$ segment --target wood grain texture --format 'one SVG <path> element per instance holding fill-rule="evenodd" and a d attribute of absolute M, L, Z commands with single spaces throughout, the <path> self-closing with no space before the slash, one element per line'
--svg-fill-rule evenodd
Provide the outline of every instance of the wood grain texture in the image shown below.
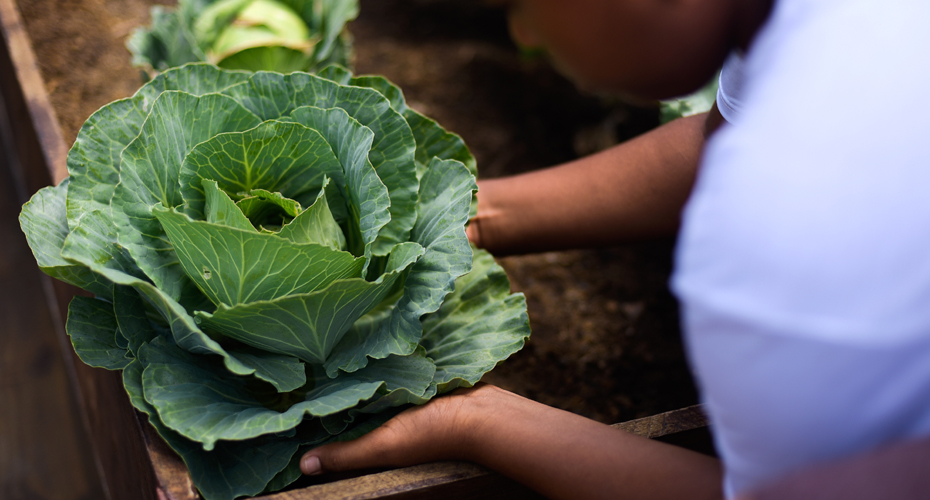
<path fill-rule="evenodd" d="M 0 100 L 0 374 L 0 498 L 7 500 L 57 499 L 68 500 L 90 500 L 104 496 L 76 399 L 69 381 L 68 358 L 64 358 L 58 334 L 61 326 L 54 305 L 46 299 L 50 282 L 37 268 L 17 220 L 24 194 L 19 157 L 16 151 L 14 131 L 6 111 L 6 91 Z M 8 58 L 0 58 L 0 75 L 10 75 Z"/>
<path fill-rule="evenodd" d="M 612 426 L 630 433 L 649 438 L 657 438 L 705 427 L 709 425 L 702 404 L 692 406 L 622 423 L 613 424 Z"/>
<path fill-rule="evenodd" d="M 78 402 L 76 407 L 58 414 L 74 415 L 90 440 L 81 443 L 85 457 L 62 465 L 67 469 L 58 473 L 65 478 L 70 470 L 96 469 L 97 485 L 88 498 L 132 499 L 155 500 L 157 485 L 139 425 L 121 382 L 121 374 L 88 367 L 78 360 L 64 332 L 67 305 L 76 292 L 74 288 L 41 275 L 26 247 L 26 258 L 18 266 L 37 275 L 30 279 L 39 284 L 40 294 L 31 300 L 36 304 L 42 304 L 46 312 L 41 317 L 51 322 L 52 339 L 55 355 L 64 359 L 65 396 Z M 17 168 L 8 168 L 15 180 L 8 185 L 19 185 L 18 194 L 8 199 L 25 199 L 28 195 L 65 177 L 67 148 L 63 141 L 55 113 L 51 106 L 22 21 L 12 0 L 0 0 L 0 22 L 3 44 L 0 51 L 0 86 L 9 122 L 10 152 L 17 157 Z M 35 436 L 36 442 L 55 442 L 56 438 Z M 16 234 L 25 248 L 25 240 L 16 223 Z M 10 285 L 1 289 L 15 294 L 16 286 Z M 63 493 L 46 498 L 72 498 Z M 45 400 L 34 395 L 30 399 Z M 19 211 L 17 206 L 12 220 Z"/>
<path fill-rule="evenodd" d="M 537 499 L 541 496 L 516 482 L 484 467 L 466 462 L 437 462 L 358 477 L 259 498 L 266 500 L 361 499 L 377 498 L 386 499 L 429 498 L 467 499 Z M 690 407 L 613 425 L 613 427 L 648 438 L 656 438 L 699 428 L 708 425 L 700 404 Z"/>
<path fill-rule="evenodd" d="M 439 498 L 451 500 L 480 499 L 503 499 L 528 500 L 543 499 L 541 495 L 518 483 L 478 465 L 467 462 L 437 462 L 397 469 L 266 496 L 257 497 L 262 500 L 296 500 L 325 499 L 329 500 L 370 499 L 432 499 Z"/>
<path fill-rule="evenodd" d="M 160 500 L 196 500 L 200 498 L 199 494 L 195 488 L 185 465 L 180 458 L 157 433 L 153 427 L 147 423 L 147 416 L 140 412 L 136 412 L 137 420 L 143 427 L 146 450 L 151 462 L 157 481 L 157 490 Z"/>
<path fill-rule="evenodd" d="M 351 500 L 374 499 L 406 500 L 439 498 L 453 500 L 479 499 L 498 500 L 540 500 L 542 496 L 517 482 L 479 465 L 467 462 L 437 462 L 353 477 L 279 493 L 257 497 L 256 500 Z M 153 428 L 145 424 L 148 450 L 157 471 L 160 487 L 167 500 L 195 500 L 199 498 L 193 489 L 183 462 L 157 435 Z M 706 427 L 707 421 L 701 404 L 613 425 L 613 427 L 648 438 L 658 438 Z M 144 422 L 146 417 L 140 414 L 139 418 Z"/>

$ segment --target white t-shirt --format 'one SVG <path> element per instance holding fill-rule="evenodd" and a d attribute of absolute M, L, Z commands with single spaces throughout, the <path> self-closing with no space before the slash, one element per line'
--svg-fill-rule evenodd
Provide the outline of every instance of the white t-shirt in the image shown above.
<path fill-rule="evenodd" d="M 899 0 L 776 0 L 771 16 L 742 60 L 742 87 L 737 98 L 717 105 L 736 112 L 708 144 L 695 187 L 685 210 L 672 285 L 681 302 L 686 342 L 725 469 L 725 489 L 730 497 L 805 466 L 865 451 L 884 444 L 930 434 L 930 99 L 930 2 Z"/>

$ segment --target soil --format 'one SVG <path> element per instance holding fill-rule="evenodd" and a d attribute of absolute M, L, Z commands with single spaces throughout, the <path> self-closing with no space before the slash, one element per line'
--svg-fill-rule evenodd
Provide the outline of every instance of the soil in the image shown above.
<path fill-rule="evenodd" d="M 478 2 L 455 0 L 362 0 L 360 17 L 349 26 L 355 39 L 357 73 L 384 75 L 402 87 L 411 106 L 437 119 L 443 126 L 461 135 L 475 154 L 482 177 L 498 177 L 561 163 L 609 146 L 657 125 L 655 109 L 639 109 L 581 94 L 542 59 L 519 53 L 508 38 L 503 12 Z M 533 334 L 526 347 L 486 376 L 485 380 L 536 400 L 610 424 L 694 404 L 698 399 L 682 352 L 676 303 L 667 290 L 673 241 L 659 241 L 595 250 L 556 252 L 498 259 L 512 279 L 513 289 L 526 293 Z M 148 23 L 149 0 L 22 0 L 18 1 L 66 141 L 72 142 L 85 119 L 103 104 L 132 94 L 141 84 L 139 71 L 133 68 L 123 43 L 136 25 Z"/>

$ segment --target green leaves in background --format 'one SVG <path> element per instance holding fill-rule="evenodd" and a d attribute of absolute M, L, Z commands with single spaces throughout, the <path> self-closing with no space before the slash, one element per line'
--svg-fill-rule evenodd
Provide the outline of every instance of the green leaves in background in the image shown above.
<path fill-rule="evenodd" d="M 691 94 L 675 99 L 668 100 L 660 102 L 660 119 L 662 123 L 666 123 L 675 119 L 709 111 L 715 103 L 718 89 L 719 71 L 717 76 L 716 76 L 702 88 Z"/>
<path fill-rule="evenodd" d="M 295 71 L 312 71 L 334 63 L 345 65 L 351 58 L 351 37 L 344 26 L 358 15 L 358 0 L 180 0 L 177 7 L 173 9 L 156 6 L 151 9 L 151 25 L 147 28 L 138 28 L 127 42 L 127 47 L 133 55 L 133 64 L 141 67 L 151 75 L 192 62 L 208 62 L 224 68 L 254 71 L 266 70 L 287 73 Z"/>

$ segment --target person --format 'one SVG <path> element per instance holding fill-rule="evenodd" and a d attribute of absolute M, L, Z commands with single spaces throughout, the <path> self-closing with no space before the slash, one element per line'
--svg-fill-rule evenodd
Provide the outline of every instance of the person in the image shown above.
<path fill-rule="evenodd" d="M 461 390 L 405 412 L 356 441 L 326 445 L 307 452 L 300 465 L 306 474 L 379 466 L 401 466 L 442 459 L 470 460 L 493 468 L 552 498 L 711 498 L 749 496 L 780 480 L 821 465 L 930 436 L 930 150 L 924 145 L 930 133 L 925 92 L 930 86 L 929 3 L 894 0 L 508 0 L 511 33 L 521 45 L 543 47 L 561 69 L 583 88 L 609 91 L 638 101 L 682 95 L 703 85 L 725 61 L 717 103 L 710 113 L 679 119 L 604 152 L 555 168 L 479 183 L 479 211 L 468 232 L 477 245 L 502 254 L 610 244 L 678 233 L 672 288 L 681 302 L 685 343 L 709 415 L 720 460 L 632 435 L 487 385 Z"/>

